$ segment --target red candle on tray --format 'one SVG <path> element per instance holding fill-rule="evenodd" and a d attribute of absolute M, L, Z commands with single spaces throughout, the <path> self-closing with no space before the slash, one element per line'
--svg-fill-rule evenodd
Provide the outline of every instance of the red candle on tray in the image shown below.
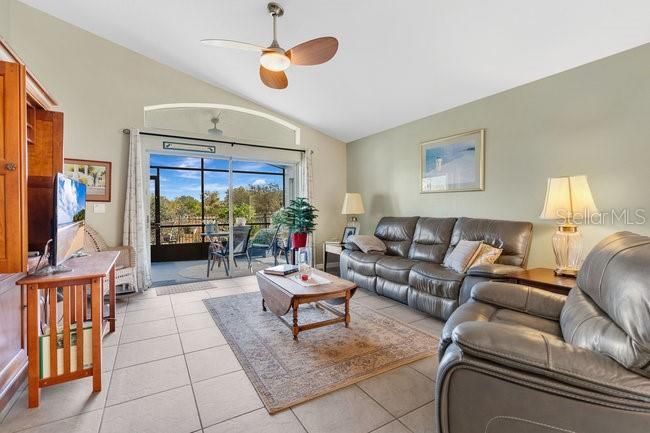
<path fill-rule="evenodd" d="M 307 274 L 301 274 L 301 280 L 306 281 L 310 278 L 309 277 Z"/>

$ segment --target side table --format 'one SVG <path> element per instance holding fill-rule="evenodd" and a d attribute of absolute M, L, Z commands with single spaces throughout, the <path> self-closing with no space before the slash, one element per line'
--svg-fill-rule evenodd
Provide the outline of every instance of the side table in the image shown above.
<path fill-rule="evenodd" d="M 327 241 L 323 243 L 323 271 L 327 273 L 327 265 L 328 259 L 327 261 L 328 254 L 334 254 L 340 256 L 342 252 L 343 248 L 343 244 L 337 241 L 331 242 L 333 241 Z"/>
<path fill-rule="evenodd" d="M 115 286 L 115 265 L 119 252 L 115 251 L 95 252 L 85 257 L 72 258 L 66 261 L 65 265 L 71 268 L 70 272 L 41 276 L 29 275 L 17 281 L 27 291 L 28 405 L 31 408 L 40 406 L 40 388 L 90 376 L 93 376 L 93 392 L 100 392 L 102 387 L 101 378 L 102 336 L 115 330 L 116 295 Z M 39 341 L 43 333 L 43 326 L 46 321 L 48 325 L 49 347 L 49 377 L 41 377 L 42 364 Z M 84 351 L 85 346 L 92 348 L 90 365 L 85 364 Z M 84 329 L 87 322 L 91 323 L 91 334 L 88 342 L 84 334 Z M 104 298 L 107 294 L 109 299 L 108 315 L 104 310 Z M 76 358 L 71 357 L 71 348 L 76 345 Z M 62 361 L 57 351 L 62 348 Z M 104 278 L 108 278 L 108 288 L 104 284 Z M 47 300 L 46 304 L 41 307 L 41 300 Z M 59 360 L 62 365 L 62 372 L 59 372 Z"/>
<path fill-rule="evenodd" d="M 555 275 L 554 270 L 546 268 L 534 268 L 507 275 L 508 277 L 513 279 L 516 283 L 534 287 L 556 293 L 567 295 L 570 290 L 576 285 L 576 280 L 574 277 L 564 276 L 559 276 Z"/>

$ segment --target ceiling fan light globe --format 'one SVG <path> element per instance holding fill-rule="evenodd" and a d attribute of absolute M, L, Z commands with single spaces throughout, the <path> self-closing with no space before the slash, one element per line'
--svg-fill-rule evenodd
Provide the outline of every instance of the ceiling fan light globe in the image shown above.
<path fill-rule="evenodd" d="M 283 53 L 273 51 L 269 51 L 264 53 L 260 58 L 260 63 L 264 68 L 275 72 L 284 71 L 290 66 L 291 62 L 288 56 Z"/>

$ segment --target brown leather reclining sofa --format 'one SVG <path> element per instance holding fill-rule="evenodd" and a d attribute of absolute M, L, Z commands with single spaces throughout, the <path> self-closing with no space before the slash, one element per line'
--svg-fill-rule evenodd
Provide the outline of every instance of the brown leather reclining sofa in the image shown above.
<path fill-rule="evenodd" d="M 496 282 L 475 284 L 471 292 L 472 299 L 454 312 L 443 329 L 440 351 L 441 358 L 436 384 L 437 432 L 442 433 L 571 433 L 650 433 L 650 237 L 621 231 L 603 240 L 590 252 L 579 273 L 576 286 L 565 296 L 521 285 Z"/>
<path fill-rule="evenodd" d="M 469 299 L 472 287 L 479 281 L 503 279 L 505 275 L 526 267 L 532 235 L 532 223 L 526 222 L 464 218 L 385 217 L 378 222 L 374 235 L 383 241 L 387 249 L 386 254 L 364 253 L 351 243 L 346 244 L 340 259 L 341 277 L 354 282 L 360 287 L 401 302 L 443 320 L 447 320 L 454 310 Z M 442 266 L 446 256 L 452 252 L 460 240 L 480 240 L 504 250 L 496 264 L 473 267 L 465 275 Z"/>

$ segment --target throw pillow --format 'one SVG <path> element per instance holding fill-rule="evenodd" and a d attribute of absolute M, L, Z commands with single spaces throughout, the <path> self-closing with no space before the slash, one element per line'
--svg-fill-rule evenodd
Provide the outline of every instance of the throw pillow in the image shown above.
<path fill-rule="evenodd" d="M 372 252 L 379 252 L 384 253 L 386 250 L 386 246 L 381 239 L 371 235 L 352 235 L 347 238 L 346 241 L 347 242 L 355 244 L 359 249 L 365 253 Z"/>
<path fill-rule="evenodd" d="M 475 258 L 470 264 L 467 268 L 471 268 L 475 266 L 482 265 L 494 264 L 498 259 L 502 253 L 503 249 L 494 247 L 486 243 L 482 243 L 478 250 Z"/>
<path fill-rule="evenodd" d="M 482 243 L 481 241 L 476 241 L 460 240 L 452 252 L 445 259 L 443 265 L 460 273 L 464 273 L 475 258 L 478 251 Z"/>

